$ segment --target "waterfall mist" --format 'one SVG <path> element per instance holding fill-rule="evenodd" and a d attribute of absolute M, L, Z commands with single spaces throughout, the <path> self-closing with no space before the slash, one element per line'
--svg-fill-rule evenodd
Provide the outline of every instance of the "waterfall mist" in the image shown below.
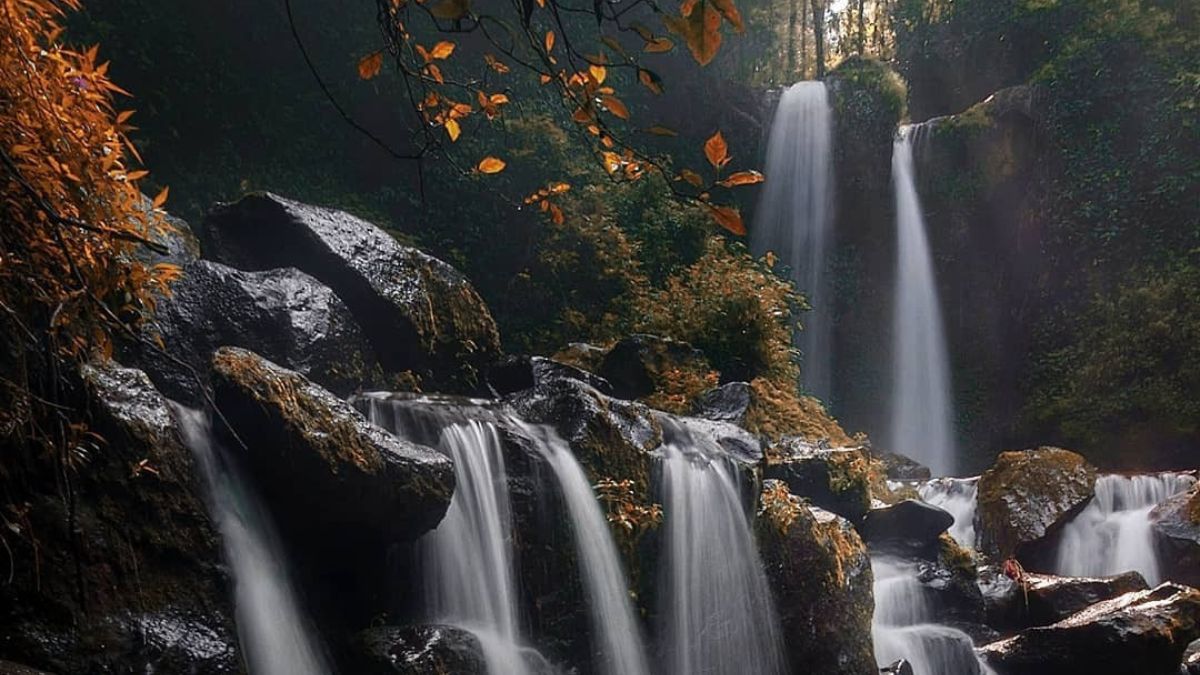
<path fill-rule="evenodd" d="M 797 340 L 803 355 L 802 383 L 808 392 L 828 402 L 831 391 L 832 367 L 832 300 L 828 259 L 832 243 L 833 184 L 832 163 L 832 114 L 824 82 L 799 82 L 784 90 L 777 106 L 769 137 L 764 168 L 767 178 L 763 186 L 751 235 L 752 249 L 760 255 L 772 250 L 790 269 L 792 279 L 808 299 L 811 306 Z"/>
<path fill-rule="evenodd" d="M 913 458 L 929 467 L 937 475 L 951 475 L 956 468 L 952 424 L 953 408 L 948 354 L 931 253 L 915 181 L 913 154 L 914 137 L 919 135 L 920 127 L 907 126 L 900 129 L 893 146 L 892 170 L 896 209 L 897 247 L 893 316 L 892 392 L 889 449 Z"/>
<path fill-rule="evenodd" d="M 209 418 L 205 412 L 172 405 L 185 442 L 195 456 L 209 490 L 210 510 L 220 532 L 224 551 L 235 581 L 235 615 L 240 644 L 247 669 L 253 675 L 319 675 L 331 672 L 318 641 L 313 637 L 290 582 L 283 554 L 268 513 L 236 466 L 215 441 Z"/>

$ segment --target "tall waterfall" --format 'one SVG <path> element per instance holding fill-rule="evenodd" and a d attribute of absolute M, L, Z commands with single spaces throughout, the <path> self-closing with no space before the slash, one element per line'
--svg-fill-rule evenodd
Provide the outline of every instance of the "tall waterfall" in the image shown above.
<path fill-rule="evenodd" d="M 215 443 L 209 418 L 204 412 L 173 405 L 185 442 L 196 458 L 208 487 L 211 512 L 221 534 L 226 557 L 235 581 L 236 624 L 247 669 L 253 675 L 319 675 L 330 671 L 317 640 L 310 635 L 305 618 L 289 581 L 283 555 L 268 514 L 236 467 Z"/>
<path fill-rule="evenodd" d="M 945 510 L 953 516 L 955 520 L 949 530 L 949 534 L 959 545 L 969 549 L 977 548 L 975 525 L 975 516 L 977 508 L 978 476 L 969 478 L 942 477 L 925 482 L 918 487 L 918 494 L 922 501 Z"/>
<path fill-rule="evenodd" d="M 1152 587 L 1162 581 L 1151 526 L 1150 511 L 1168 498 L 1190 488 L 1196 480 L 1189 475 L 1168 473 L 1130 476 L 1108 475 L 1098 478 L 1094 498 L 1084 510 L 1063 528 L 1057 554 L 1056 573 L 1072 576 L 1105 576 L 1131 571 L 1139 571 Z"/>
<path fill-rule="evenodd" d="M 727 459 L 704 452 L 685 435 L 681 439 L 663 444 L 662 481 L 665 526 L 664 541 L 665 598 L 661 609 L 662 635 L 667 675 L 703 673 L 707 675 L 782 675 L 786 669 L 768 585 L 751 531 L 735 474 Z"/>
<path fill-rule="evenodd" d="M 872 622 L 872 635 L 877 665 L 883 667 L 901 659 L 909 660 L 916 675 L 989 675 L 992 671 L 977 657 L 970 636 L 957 629 L 935 623 L 935 611 L 927 596 L 927 591 L 918 579 L 918 572 L 914 564 L 886 557 L 873 557 L 875 609 Z"/>
<path fill-rule="evenodd" d="M 752 246 L 757 255 L 772 251 L 790 267 L 792 279 L 807 296 L 811 307 L 798 342 L 803 354 L 803 384 L 806 390 L 821 399 L 828 400 L 831 388 L 832 364 L 832 302 L 828 262 L 832 241 L 833 180 L 832 175 L 832 115 L 825 84 L 813 81 L 796 83 L 783 92 L 777 107 L 769 136 L 765 167 L 767 179 L 763 186 L 752 234 Z"/>
<path fill-rule="evenodd" d="M 565 442 L 547 427 L 523 426 L 525 433 L 533 440 L 548 463 L 561 489 L 570 518 L 587 596 L 593 631 L 597 634 L 597 643 L 594 647 L 601 660 L 602 672 L 608 675 L 648 675 L 649 669 L 643 644 L 629 593 L 628 582 L 622 568 L 609 526 L 583 470 Z"/>
<path fill-rule="evenodd" d="M 890 449 L 920 461 L 938 475 L 949 475 L 956 469 L 951 417 L 953 413 L 948 355 L 931 254 L 914 177 L 913 142 L 921 127 L 901 127 L 894 143 L 892 165 L 898 241 L 894 297 Z"/>

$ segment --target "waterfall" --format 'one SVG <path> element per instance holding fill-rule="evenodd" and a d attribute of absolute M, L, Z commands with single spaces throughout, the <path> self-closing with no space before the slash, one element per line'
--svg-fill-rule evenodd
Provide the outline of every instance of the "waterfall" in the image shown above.
<path fill-rule="evenodd" d="M 918 571 L 914 564 L 887 557 L 873 557 L 875 609 L 872 621 L 872 634 L 877 664 L 882 667 L 902 658 L 910 662 L 915 675 L 989 675 L 992 671 L 979 660 L 969 636 L 957 629 L 934 623 L 936 611 L 927 595 L 927 591 L 917 578 Z"/>
<path fill-rule="evenodd" d="M 771 250 L 790 267 L 791 278 L 808 299 L 811 309 L 798 340 L 803 356 L 803 386 L 810 393 L 828 402 L 831 389 L 832 353 L 832 303 L 828 259 L 832 241 L 832 115 L 825 84 L 821 82 L 798 82 L 784 91 L 777 106 L 769 137 L 765 166 L 767 179 L 762 189 L 752 233 L 752 248 L 759 256 Z"/>
<path fill-rule="evenodd" d="M 956 469 L 951 424 L 952 406 L 948 355 L 931 254 L 914 177 L 913 138 L 921 127 L 901 127 L 894 143 L 892 163 L 898 243 L 894 297 L 890 450 L 912 457 L 929 467 L 937 475 L 949 475 Z"/>
<path fill-rule="evenodd" d="M 281 547 L 275 536 L 269 515 L 237 468 L 214 441 L 210 420 L 204 412 L 172 405 L 185 442 L 195 456 L 208 488 L 211 514 L 221 534 L 225 554 L 235 582 L 236 623 L 247 669 L 252 675 L 317 675 L 330 672 L 318 643 L 310 634 L 298 601 L 290 584 Z"/>
<path fill-rule="evenodd" d="M 438 448 L 454 460 L 456 488 L 445 517 L 434 530 L 419 540 L 418 548 L 422 564 L 427 609 L 431 619 L 456 625 L 473 632 L 480 642 L 489 673 L 493 675 L 523 675 L 529 672 L 528 661 L 533 655 L 521 645 L 516 594 L 515 569 L 512 553 L 512 522 L 502 440 L 495 425 L 475 420 L 448 420 L 431 413 L 424 417 L 396 402 L 371 398 L 366 401 L 369 419 L 399 436 L 427 444 L 436 435 Z"/>
<path fill-rule="evenodd" d="M 939 478 L 928 481 L 919 486 L 918 494 L 922 501 L 941 508 L 951 514 L 955 520 L 949 531 L 950 536 L 961 546 L 970 549 L 977 548 L 976 534 L 974 525 L 977 501 L 978 483 L 978 476 L 969 478 Z"/>
<path fill-rule="evenodd" d="M 664 545 L 665 595 L 660 617 L 667 675 L 747 675 L 780 675 L 786 670 L 768 585 L 751 531 L 744 504 L 730 459 L 704 450 L 684 434 L 685 441 L 669 441 L 663 445 L 662 486 L 664 509 Z"/>
<path fill-rule="evenodd" d="M 571 523 L 579 561 L 587 596 L 592 628 L 597 634 L 596 651 L 602 656 L 602 671 L 608 675 L 648 675 L 649 671 L 644 648 L 633 609 L 628 586 L 608 524 L 585 473 L 565 442 L 549 428 L 520 425 L 524 433 L 532 440 L 549 465 L 562 493 Z"/>
<path fill-rule="evenodd" d="M 1094 497 L 1087 507 L 1063 528 L 1057 552 L 1056 573 L 1071 576 L 1106 576 L 1131 571 L 1138 571 L 1152 587 L 1162 582 L 1151 525 L 1150 511 L 1168 498 L 1190 488 L 1195 479 L 1185 474 L 1165 473 L 1133 476 L 1105 475 L 1097 480 Z"/>

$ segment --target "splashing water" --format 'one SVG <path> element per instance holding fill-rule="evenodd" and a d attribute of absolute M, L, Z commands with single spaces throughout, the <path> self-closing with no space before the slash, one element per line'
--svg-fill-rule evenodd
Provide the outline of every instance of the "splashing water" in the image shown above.
<path fill-rule="evenodd" d="M 1056 572 L 1063 575 L 1076 576 L 1106 576 L 1131 571 L 1138 571 L 1152 587 L 1162 581 L 1150 519 L 1152 509 L 1167 499 L 1190 488 L 1196 479 L 1185 474 L 1164 473 L 1132 476 L 1110 475 L 1102 476 L 1097 480 L 1094 498 L 1085 509 L 1063 528 L 1057 552 Z"/>
<path fill-rule="evenodd" d="M 949 512 L 955 519 L 949 531 L 950 536 L 961 546 L 970 549 L 977 548 L 976 532 L 974 524 L 977 504 L 978 476 L 969 478 L 939 478 L 928 481 L 919 486 L 918 493 L 921 500 Z"/>
<path fill-rule="evenodd" d="M 915 183 L 913 155 L 914 136 L 919 136 L 920 126 L 901 128 L 894 142 L 892 164 L 898 238 L 893 326 L 892 386 L 890 438 L 890 449 L 913 458 L 926 465 L 937 475 L 951 475 L 955 468 L 954 446 L 951 424 L 953 410 L 948 355 L 928 238 Z"/>
<path fill-rule="evenodd" d="M 663 444 L 662 485 L 664 507 L 665 595 L 661 616 L 667 674 L 744 675 L 777 675 L 786 670 L 767 580 L 750 529 L 744 504 L 731 462 L 689 435 L 675 429 L 676 438 Z"/>
<path fill-rule="evenodd" d="M 197 459 L 209 490 L 210 510 L 220 532 L 226 557 L 232 570 L 235 586 L 236 623 L 247 668 L 252 675 L 318 675 L 330 672 L 318 642 L 311 634 L 289 580 L 281 547 L 275 535 L 269 515 L 235 465 L 215 442 L 209 418 L 205 413 L 172 404 L 184 441 Z"/>
<path fill-rule="evenodd" d="M 824 400 L 829 401 L 832 375 L 832 303 L 828 261 L 832 240 L 833 181 L 832 174 L 832 114 L 825 83 L 812 81 L 796 83 L 783 92 L 777 107 L 769 136 L 765 167 L 768 179 L 763 186 L 752 233 L 752 249 L 760 255 L 772 250 L 790 269 L 792 279 L 807 296 L 811 308 L 797 341 L 804 357 L 803 384 L 807 391 Z"/>
<path fill-rule="evenodd" d="M 525 435 L 532 440 L 549 465 L 562 493 L 570 519 L 586 592 L 593 630 L 597 633 L 597 645 L 602 671 L 610 675 L 648 675 L 649 668 L 629 593 L 628 586 L 608 524 L 585 473 L 565 442 L 549 428 L 519 424 Z"/>
<path fill-rule="evenodd" d="M 910 662 L 916 675 L 991 675 L 992 671 L 979 659 L 969 636 L 958 629 L 935 623 L 935 610 L 918 578 L 916 565 L 888 557 L 873 557 L 875 608 L 872 623 L 872 635 L 877 665 L 882 667 L 903 658 Z"/>

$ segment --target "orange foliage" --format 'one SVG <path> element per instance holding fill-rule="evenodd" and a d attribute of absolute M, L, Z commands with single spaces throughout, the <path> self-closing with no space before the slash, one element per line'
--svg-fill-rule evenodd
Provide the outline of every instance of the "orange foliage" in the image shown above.
<path fill-rule="evenodd" d="M 135 253 L 146 242 L 161 239 L 168 227 L 159 209 L 166 198 L 166 189 L 148 205 L 136 184 L 148 172 L 134 168 L 139 158 L 126 136 L 132 111 L 117 111 L 113 96 L 127 94 L 107 78 L 108 63 L 97 63 L 98 47 L 77 52 L 62 45 L 60 21 L 66 11 L 78 9 L 78 0 L 0 0 L 0 223 L 0 310 L 24 326 L 28 335 L 48 334 L 61 356 L 81 356 L 110 352 L 112 331 L 137 324 L 154 306 L 154 299 L 180 271 L 174 265 L 141 263 Z"/>

